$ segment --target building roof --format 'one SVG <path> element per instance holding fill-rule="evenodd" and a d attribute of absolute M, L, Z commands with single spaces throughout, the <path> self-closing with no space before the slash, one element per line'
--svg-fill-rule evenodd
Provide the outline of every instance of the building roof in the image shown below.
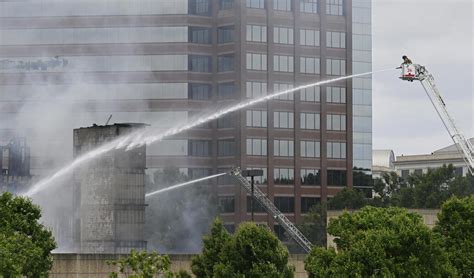
<path fill-rule="evenodd" d="M 435 151 L 434 150 L 433 154 L 437 154 L 454 153 L 458 153 L 458 152 L 457 148 L 455 144 L 453 144 L 451 145 Z M 469 140 L 474 146 L 474 137 L 472 138 L 470 138 Z"/>
<path fill-rule="evenodd" d="M 373 166 L 376 166 L 391 169 L 393 168 L 393 164 L 395 160 L 395 156 L 393 150 L 373 150 Z"/>

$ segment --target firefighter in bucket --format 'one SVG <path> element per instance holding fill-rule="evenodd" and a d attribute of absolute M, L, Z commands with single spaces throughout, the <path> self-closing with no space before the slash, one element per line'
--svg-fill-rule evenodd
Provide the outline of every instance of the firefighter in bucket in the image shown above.
<path fill-rule="evenodd" d="M 407 80 L 411 82 L 416 78 L 418 71 L 416 65 L 412 63 L 412 62 L 405 54 L 403 57 L 402 55 L 403 62 L 399 68 L 397 69 L 402 69 L 402 74 L 400 78 L 404 80 Z"/>

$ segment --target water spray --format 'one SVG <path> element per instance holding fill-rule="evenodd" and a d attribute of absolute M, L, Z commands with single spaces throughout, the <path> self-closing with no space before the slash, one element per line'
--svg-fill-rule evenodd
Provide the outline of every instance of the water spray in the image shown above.
<path fill-rule="evenodd" d="M 382 70 L 350 75 L 304 85 L 271 94 L 255 99 L 247 100 L 216 112 L 212 114 L 203 116 L 190 123 L 184 124 L 178 127 L 168 129 L 164 131 L 151 128 L 144 128 L 109 142 L 91 151 L 80 156 L 48 178 L 44 179 L 33 185 L 31 189 L 23 195 L 31 196 L 44 189 L 58 179 L 65 176 L 84 163 L 115 149 L 124 149 L 129 150 L 146 144 L 148 145 L 152 143 L 160 141 L 164 139 L 214 120 L 220 117 L 247 107 L 273 99 L 280 96 L 308 88 L 345 80 L 368 75 L 376 73 L 394 70 L 393 68 Z"/>
<path fill-rule="evenodd" d="M 211 179 L 228 174 L 226 173 L 219 173 L 221 174 L 217 174 L 201 178 L 186 182 L 168 187 L 149 193 L 145 194 L 145 197 L 150 197 L 154 195 L 156 195 L 169 191 L 183 187 L 191 185 L 195 183 Z"/>

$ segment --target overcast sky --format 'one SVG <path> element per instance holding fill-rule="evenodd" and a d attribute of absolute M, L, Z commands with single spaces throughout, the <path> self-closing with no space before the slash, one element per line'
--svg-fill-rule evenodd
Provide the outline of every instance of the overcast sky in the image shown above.
<path fill-rule="evenodd" d="M 449 111 L 466 137 L 474 137 L 474 79 L 473 19 L 474 9 L 473 0 L 373 0 L 373 66 L 374 70 L 397 66 L 401 63 L 401 56 L 407 54 L 414 63 L 424 64 L 434 76 Z M 419 82 L 405 82 L 397 79 L 398 72 L 386 72 L 373 75 L 373 149 L 394 149 L 395 155 L 428 153 L 453 143 Z"/>

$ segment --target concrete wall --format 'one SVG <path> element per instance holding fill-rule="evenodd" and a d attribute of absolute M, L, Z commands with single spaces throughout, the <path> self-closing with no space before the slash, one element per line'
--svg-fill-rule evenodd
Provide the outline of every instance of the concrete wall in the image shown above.
<path fill-rule="evenodd" d="M 121 257 L 119 255 L 97 254 L 53 254 L 54 262 L 53 267 L 50 273 L 50 277 L 54 278 L 58 277 L 65 278 L 73 277 L 78 278 L 92 278 L 107 277 L 109 273 L 116 269 L 106 264 L 107 260 L 113 260 Z M 193 255 L 187 254 L 182 255 L 169 255 L 172 262 L 171 269 L 173 271 L 185 270 L 191 273 L 191 259 Z M 304 278 L 308 277 L 304 269 L 304 255 L 290 255 L 290 263 L 296 267 L 296 273 L 295 278 Z"/>

